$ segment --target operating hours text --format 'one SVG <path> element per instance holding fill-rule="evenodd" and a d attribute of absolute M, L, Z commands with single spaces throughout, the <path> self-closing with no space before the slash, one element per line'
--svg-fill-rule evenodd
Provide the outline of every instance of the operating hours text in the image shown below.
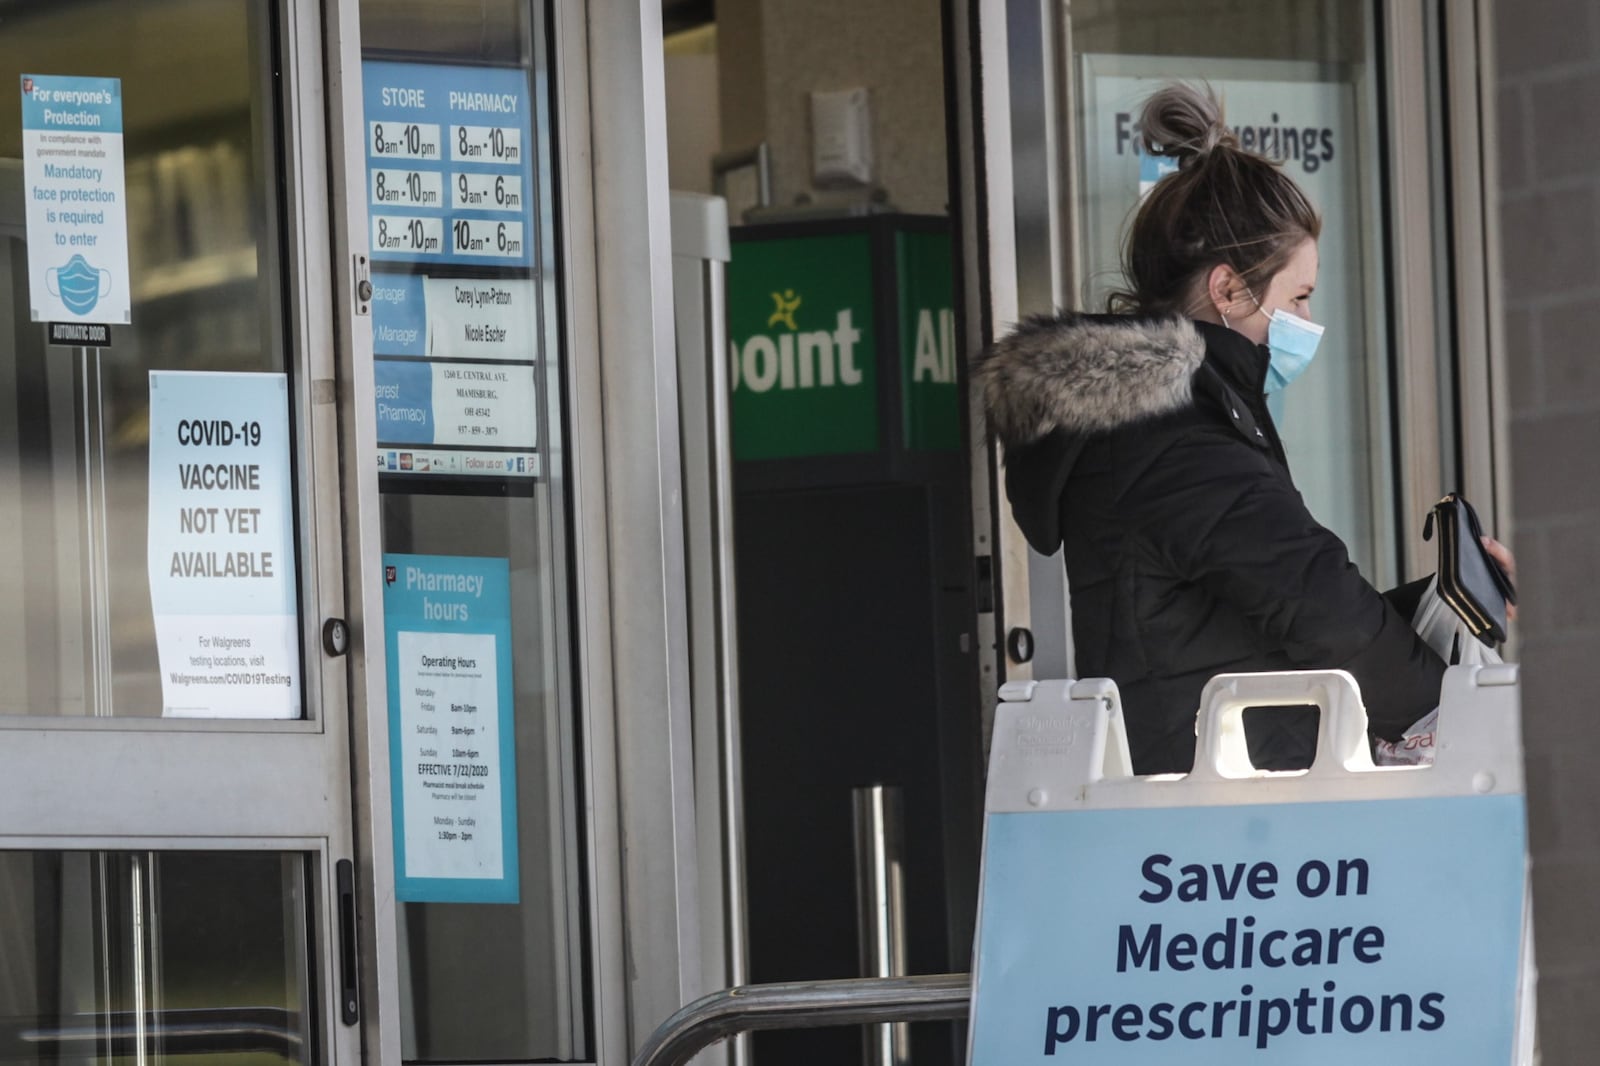
<path fill-rule="evenodd" d="M 443 195 L 442 176 L 437 172 L 406 170 L 377 169 L 372 172 L 371 198 L 373 203 L 420 207 L 435 207 L 441 204 Z"/>
<path fill-rule="evenodd" d="M 520 255 L 523 249 L 523 227 L 521 222 L 490 222 L 458 218 L 452 221 L 453 245 L 454 252 L 465 254 L 500 257 L 512 257 Z"/>
<path fill-rule="evenodd" d="M 457 160 L 469 160 L 492 163 L 518 163 L 521 159 L 521 130 L 516 127 L 486 126 L 451 126 L 452 156 Z"/>
<path fill-rule="evenodd" d="M 444 220 L 437 218 L 415 218 L 374 215 L 373 219 L 374 235 L 374 249 L 381 252 L 400 253 L 437 254 L 441 252 L 443 234 L 442 225 Z"/>
<path fill-rule="evenodd" d="M 452 206 L 456 208 L 472 208 L 489 211 L 500 210 L 520 210 L 523 204 L 522 179 L 518 174 L 457 173 L 454 178 Z"/>
<path fill-rule="evenodd" d="M 439 159 L 441 151 L 440 128 L 437 124 L 385 122 L 374 122 L 370 124 L 371 140 L 371 155 L 389 158 Z"/>

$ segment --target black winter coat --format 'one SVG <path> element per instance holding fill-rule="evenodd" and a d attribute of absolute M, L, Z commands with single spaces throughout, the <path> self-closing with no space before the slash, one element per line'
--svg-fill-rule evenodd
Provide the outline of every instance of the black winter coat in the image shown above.
<path fill-rule="evenodd" d="M 1444 664 L 1350 562 L 1344 543 L 1311 517 L 1295 487 L 1262 394 L 1269 353 L 1230 329 L 1178 319 L 1064 315 L 1030 320 L 992 348 L 977 372 L 992 426 L 1006 448 L 1006 486 L 1016 519 L 1035 550 L 1047 555 L 1062 547 L 1069 583 L 1078 674 L 1113 678 L 1120 689 L 1136 773 L 1186 772 L 1194 763 L 1196 711 L 1204 684 L 1221 672 L 1344 668 L 1359 682 L 1373 733 L 1391 740 L 1437 705 Z M 1317 746 L 1315 709 L 1247 711 L 1246 730 L 1252 759 L 1259 768 L 1290 769 L 1308 766 Z"/>

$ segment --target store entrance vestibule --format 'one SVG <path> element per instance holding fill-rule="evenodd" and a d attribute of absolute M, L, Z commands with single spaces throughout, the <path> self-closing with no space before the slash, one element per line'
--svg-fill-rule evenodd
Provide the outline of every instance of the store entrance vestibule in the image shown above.
<path fill-rule="evenodd" d="M 965 359 L 1023 311 L 1043 310 L 1103 271 L 1113 217 L 1137 200 L 1139 174 L 1083 136 L 1116 129 L 1124 92 L 1172 72 L 1295 87 L 1333 107 L 1336 160 L 1322 172 L 1359 217 L 1346 256 L 1381 263 L 1351 337 L 1373 341 L 1363 359 L 1328 364 L 1361 440 L 1348 456 L 1308 429 L 1302 452 L 1365 557 L 1399 574 L 1400 497 L 1453 451 L 1446 432 L 1419 449 L 1433 352 L 1405 341 L 1447 301 L 1411 284 L 1421 235 L 1392 228 L 1416 197 L 1393 158 L 1424 150 L 1417 115 L 1377 91 L 1426 53 L 1393 9 L 1305 0 L 1306 25 L 1339 26 L 1326 42 L 1259 40 L 1249 55 L 1191 56 L 1126 4 L 1081 4 L 1031 46 L 1061 46 L 1049 136 L 1023 145 L 1022 89 L 972 86 L 982 46 L 1027 5 L 728 2 L 666 45 L 669 129 L 661 132 L 657 21 L 599 3 L 389 0 L 86 0 L 0 4 L 0 207 L 0 557 L 0 928 L 0 1059 L 28 1033 L 48 1030 L 63 1059 L 192 1050 L 210 1010 L 248 1023 L 250 1052 L 285 1061 L 617 1061 L 674 1007 L 720 982 L 710 878 L 723 821 L 694 824 L 697 804 L 733 803 L 731 787 L 700 788 L 730 749 L 685 739 L 686 588 L 701 565 L 672 349 L 665 204 L 683 130 L 705 150 L 686 171 L 728 200 L 726 374 L 738 574 L 747 878 L 719 886 L 730 908 L 749 889 L 749 980 L 846 976 L 857 971 L 848 789 L 857 783 L 906 786 L 915 969 L 963 969 L 971 930 L 984 704 L 1010 663 L 995 619 L 1025 626 L 1029 569 L 996 538 L 984 471 L 975 483 Z M 853 1057 L 856 1034 L 758 1041 L 762 1058 Z M 1051 638 L 1040 606 L 1053 594 L 1062 649 L 1068 622 L 1058 581 L 1035 588 L 1036 646 Z M 118 178 L 106 138 L 61 115 L 117 116 Z M 958 1057 L 949 1029 L 917 1037 L 919 1058 Z M 1333 410 L 1311 394 L 1288 402 L 1322 433 Z M 102 228 L 124 233 L 128 265 L 97 255 Z M 818 161 L 816 117 L 849 150 Z M 1027 167 L 1045 158 L 1060 166 L 1034 189 Z"/>
<path fill-rule="evenodd" d="M 852 791 L 881 784 L 903 794 L 904 929 L 910 972 L 964 970 L 972 941 L 981 763 L 977 576 L 969 521 L 963 280 L 952 158 L 953 73 L 941 4 L 750 2 L 672 4 L 665 48 L 670 173 L 676 190 L 724 196 L 731 225 L 723 322 L 729 406 L 740 754 L 743 893 L 747 933 L 732 945 L 754 983 L 863 976 Z M 861 1035 L 842 1030 L 754 1035 L 749 1053 L 758 1062 L 858 1061 Z M 959 1034 L 948 1025 L 913 1026 L 909 1038 L 917 1061 L 950 1062 L 961 1055 Z"/>

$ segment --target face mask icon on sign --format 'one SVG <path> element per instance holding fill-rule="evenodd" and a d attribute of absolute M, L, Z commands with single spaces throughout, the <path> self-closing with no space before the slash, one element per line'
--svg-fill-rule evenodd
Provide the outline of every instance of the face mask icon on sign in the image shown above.
<path fill-rule="evenodd" d="M 47 286 L 51 294 L 59 297 L 67 309 L 75 315 L 86 315 L 95 307 L 99 299 L 110 293 L 112 277 L 109 271 L 91 266 L 81 255 L 75 255 L 62 267 L 49 269 L 46 273 Z"/>

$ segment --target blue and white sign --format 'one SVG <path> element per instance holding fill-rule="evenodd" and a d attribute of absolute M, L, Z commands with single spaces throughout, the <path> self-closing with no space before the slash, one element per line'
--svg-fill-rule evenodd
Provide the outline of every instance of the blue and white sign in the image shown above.
<path fill-rule="evenodd" d="M 483 359 L 499 361 L 535 361 L 535 292 L 532 280 L 511 278 L 436 278 L 425 276 L 380 274 L 374 281 L 374 350 L 377 355 Z"/>
<path fill-rule="evenodd" d="M 378 355 L 424 357 L 430 354 L 427 311 L 424 290 L 425 278 L 417 275 L 377 274 L 371 278 L 374 288 L 372 310 L 374 353 Z"/>
<path fill-rule="evenodd" d="M 455 446 L 534 448 L 536 441 L 534 414 L 537 399 L 532 365 L 376 360 L 375 365 L 378 443 Z"/>
<path fill-rule="evenodd" d="M 152 371 L 149 375 L 150 416 L 147 563 L 162 686 L 164 717 L 297 719 L 301 714 L 299 628 L 287 384 L 284 373 Z"/>
<path fill-rule="evenodd" d="M 396 896 L 404 901 L 514 903 L 519 900 L 509 574 L 507 559 L 388 554 L 384 555 L 392 797 L 396 859 Z"/>
<path fill-rule="evenodd" d="M 128 260 L 121 79 L 23 74 L 21 80 L 23 169 L 26 203 L 30 316 L 32 320 L 123 324 L 131 321 L 131 296 Z"/>
<path fill-rule="evenodd" d="M 972 1046 L 974 1066 L 1068 1063 L 1221 1066 L 1256 1060 L 1311 1066 L 1419 1063 L 1503 1066 L 1512 1060 L 1524 887 L 1523 799 L 1518 795 L 1366 801 L 989 814 Z"/>
<path fill-rule="evenodd" d="M 376 262 L 527 267 L 532 265 L 533 218 L 531 208 L 533 142 L 527 75 L 521 69 L 368 61 L 363 66 L 371 253 Z"/>

